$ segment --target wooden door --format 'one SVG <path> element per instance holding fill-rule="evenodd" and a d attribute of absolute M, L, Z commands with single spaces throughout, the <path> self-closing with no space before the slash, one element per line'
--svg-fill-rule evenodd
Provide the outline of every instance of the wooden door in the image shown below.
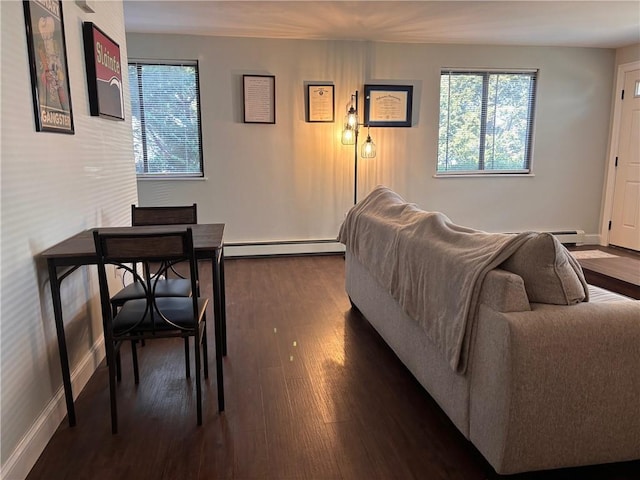
<path fill-rule="evenodd" d="M 616 168 L 615 177 L 612 213 L 609 244 L 640 251 L 640 69 L 625 72 L 624 85 L 624 97 L 622 101 L 622 105 Z"/>

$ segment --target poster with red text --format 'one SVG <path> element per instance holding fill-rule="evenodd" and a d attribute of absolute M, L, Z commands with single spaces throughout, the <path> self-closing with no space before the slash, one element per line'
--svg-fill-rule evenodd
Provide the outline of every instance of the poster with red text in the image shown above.
<path fill-rule="evenodd" d="M 124 104 L 122 74 L 119 45 L 110 38 L 91 22 L 84 22 L 83 27 L 86 66 L 90 105 L 90 112 L 92 116 L 101 116 L 113 119 L 124 120 Z"/>

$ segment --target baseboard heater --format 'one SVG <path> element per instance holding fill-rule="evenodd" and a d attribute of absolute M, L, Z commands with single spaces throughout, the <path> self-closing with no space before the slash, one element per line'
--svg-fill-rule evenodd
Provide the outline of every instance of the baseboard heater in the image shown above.
<path fill-rule="evenodd" d="M 568 230 L 566 231 L 556 231 L 548 232 L 555 236 L 563 245 L 568 246 L 576 246 L 584 244 L 585 236 L 585 232 L 582 230 Z"/>
<path fill-rule="evenodd" d="M 344 253 L 344 245 L 334 239 L 310 239 L 308 240 L 291 240 L 269 241 L 243 242 L 232 242 L 224 244 L 225 252 L 225 257 L 262 257 L 285 256 L 314 255 L 327 255 Z M 585 234 L 584 230 L 565 230 L 563 231 L 552 231 L 547 233 L 553 234 L 564 246 L 576 246 L 584 244 Z"/>
<path fill-rule="evenodd" d="M 224 251 L 225 257 L 241 257 L 248 258 L 309 255 L 329 255 L 340 254 L 344 252 L 344 246 L 335 239 L 311 239 L 307 240 L 291 240 L 269 241 L 245 242 L 229 242 L 224 244 Z"/>

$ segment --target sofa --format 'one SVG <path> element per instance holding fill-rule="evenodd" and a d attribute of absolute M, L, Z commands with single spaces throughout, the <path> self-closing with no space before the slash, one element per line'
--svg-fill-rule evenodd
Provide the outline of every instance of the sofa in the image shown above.
<path fill-rule="evenodd" d="M 338 238 L 346 247 L 346 290 L 353 305 L 367 319 L 465 437 L 479 450 L 498 474 L 506 474 L 640 459 L 640 302 L 587 284 L 578 263 L 552 235 L 543 233 L 493 234 L 455 225 L 441 213 L 423 211 L 384 186 L 379 186 L 347 213 Z"/>

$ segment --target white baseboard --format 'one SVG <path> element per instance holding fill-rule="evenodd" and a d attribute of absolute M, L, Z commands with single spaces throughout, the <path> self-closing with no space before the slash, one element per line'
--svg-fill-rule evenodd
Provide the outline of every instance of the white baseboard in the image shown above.
<path fill-rule="evenodd" d="M 600 240 L 600 235 L 598 234 L 585 234 L 584 237 L 584 245 L 601 245 Z"/>
<path fill-rule="evenodd" d="M 0 478 L 4 480 L 24 480 L 35 464 L 66 415 L 66 405 L 63 387 L 61 387 L 54 396 L 19 443 L 0 470 Z M 72 386 L 75 400 L 87 383 L 105 356 L 103 336 L 100 337 L 78 365 L 71 373 Z"/>
<path fill-rule="evenodd" d="M 251 244 L 225 244 L 224 249 L 225 257 L 261 256 L 278 255 L 303 255 L 308 254 L 339 253 L 344 252 L 344 245 L 337 242 L 316 243 L 312 241 L 308 243 L 301 242 L 297 242 L 268 243 L 270 242 Z"/>

